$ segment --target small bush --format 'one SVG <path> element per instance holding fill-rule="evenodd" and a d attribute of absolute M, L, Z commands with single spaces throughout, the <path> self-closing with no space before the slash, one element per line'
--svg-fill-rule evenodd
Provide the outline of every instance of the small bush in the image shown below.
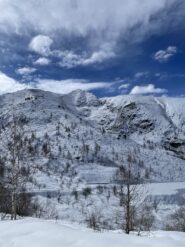
<path fill-rule="evenodd" d="M 180 231 L 185 232 L 185 206 L 182 206 L 173 213 L 169 216 L 168 221 L 165 227 L 165 230 L 174 231 Z"/>
<path fill-rule="evenodd" d="M 92 193 L 92 189 L 89 187 L 85 187 L 87 188 L 84 188 L 82 193 L 85 198 L 86 198 Z"/>

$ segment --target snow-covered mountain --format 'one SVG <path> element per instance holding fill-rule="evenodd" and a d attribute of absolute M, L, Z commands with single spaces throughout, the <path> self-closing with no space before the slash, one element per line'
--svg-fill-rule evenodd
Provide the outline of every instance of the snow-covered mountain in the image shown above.
<path fill-rule="evenodd" d="M 128 153 L 134 150 L 136 158 L 141 161 L 147 180 L 160 182 L 169 181 L 185 181 L 185 98 L 173 98 L 163 97 L 159 98 L 129 95 L 98 99 L 92 94 L 84 91 L 78 90 L 66 95 L 61 95 L 32 89 L 17 92 L 0 96 L 0 113 L 1 125 L 5 126 L 10 119 L 12 114 L 26 117 L 26 124 L 30 130 L 34 131 L 37 137 L 43 141 L 47 134 L 48 140 L 55 165 L 61 166 L 67 162 L 76 164 L 76 172 L 89 183 L 106 183 L 111 181 L 115 168 L 125 162 Z"/>
<path fill-rule="evenodd" d="M 30 89 L 0 96 L 0 116 L 1 138 L 4 131 L 8 128 L 8 124 L 11 120 L 13 115 L 20 118 L 25 124 L 28 133 L 35 134 L 31 144 L 34 151 L 34 163 L 38 168 L 38 172 L 31 177 L 28 185 L 28 189 L 35 193 L 42 195 L 49 191 L 53 192 L 52 196 L 56 197 L 55 191 L 62 191 L 63 194 L 76 190 L 81 190 L 87 186 L 112 185 L 115 183 L 115 175 L 117 170 L 120 165 L 126 165 L 128 154 L 134 155 L 136 173 L 139 169 L 140 174 L 145 182 L 150 183 L 185 182 L 185 98 L 154 97 L 150 96 L 137 96 L 131 95 L 106 98 L 98 98 L 94 95 L 84 91 L 78 90 L 66 95 L 62 95 L 33 89 Z M 105 198 L 98 199 L 93 194 L 91 200 L 99 200 L 99 205 L 105 204 Z M 78 206 L 78 211 L 82 209 L 82 205 Z M 110 197 L 110 192 L 106 197 Z M 64 202 L 69 205 L 69 202 Z"/>

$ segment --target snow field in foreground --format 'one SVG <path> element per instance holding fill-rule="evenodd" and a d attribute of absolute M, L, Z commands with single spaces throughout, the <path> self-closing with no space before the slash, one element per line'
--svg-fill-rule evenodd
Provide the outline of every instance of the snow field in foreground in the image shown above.
<path fill-rule="evenodd" d="M 58 223 L 51 221 L 32 219 L 28 219 L 20 220 L 12 222 L 10 221 L 0 221 L 0 247 L 62 247 L 120 247 L 124 246 L 135 247 L 185 247 L 185 233 L 173 232 L 167 232 L 159 231 L 150 233 L 150 236 L 140 237 L 133 235 L 127 235 L 123 233 L 113 232 L 96 233 L 88 229 L 81 229 L 81 227 L 75 226 L 71 226 Z"/>

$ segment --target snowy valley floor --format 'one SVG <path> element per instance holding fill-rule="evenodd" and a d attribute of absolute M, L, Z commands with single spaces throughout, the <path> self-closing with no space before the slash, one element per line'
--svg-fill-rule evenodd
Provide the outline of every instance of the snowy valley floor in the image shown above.
<path fill-rule="evenodd" d="M 121 233 L 112 232 L 96 233 L 88 229 L 76 226 L 68 225 L 58 222 L 42 220 L 32 219 L 28 219 L 20 220 L 12 222 L 10 221 L 0 221 L 0 247 L 68 247 L 120 247 L 124 246 L 135 247 L 185 247 L 185 233 L 175 232 L 169 232 L 159 231 L 150 233 L 149 236 L 140 237 L 133 235 L 128 235 Z"/>

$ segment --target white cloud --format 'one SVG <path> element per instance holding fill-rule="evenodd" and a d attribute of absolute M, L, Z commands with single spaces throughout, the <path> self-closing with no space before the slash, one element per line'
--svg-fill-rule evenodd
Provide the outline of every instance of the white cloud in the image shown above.
<path fill-rule="evenodd" d="M 26 76 L 35 72 L 37 70 L 35 68 L 27 67 L 23 67 L 16 70 L 17 75 L 18 74 L 23 75 L 21 76 Z"/>
<path fill-rule="evenodd" d="M 134 77 L 137 79 L 144 78 L 142 77 L 147 77 L 149 73 L 147 72 L 137 72 Z"/>
<path fill-rule="evenodd" d="M 119 88 L 120 90 L 125 89 L 127 89 L 130 85 L 128 82 L 127 84 L 123 84 L 119 86 Z"/>
<path fill-rule="evenodd" d="M 24 1 L 20 0 L 9 0 L 0 0 L 0 9 L 3 9 L 0 20 L 1 25 L 8 25 L 8 29 L 19 31 L 19 32 L 27 26 L 35 28 L 43 32 L 51 32 L 62 28 L 71 31 L 85 34 L 90 29 L 94 30 L 98 29 L 102 31 L 107 28 L 116 32 L 129 27 L 133 27 L 136 23 L 140 22 L 144 24 L 148 23 L 151 15 L 166 7 L 169 1 L 174 2 L 170 0 L 142 0 L 142 2 L 137 0 L 130 0 L 126 1 L 120 0 L 114 1 L 116 0 L 90 0 L 86 1 L 82 0 L 50 0 L 46 1 L 40 0 L 35 1 L 35 0 Z M 111 25 L 109 24 L 111 19 Z"/>
<path fill-rule="evenodd" d="M 40 41 L 37 39 L 31 46 L 36 52 L 40 52 L 42 55 L 49 52 L 52 41 L 48 36 L 53 37 L 58 37 L 62 38 L 62 36 L 77 35 L 77 37 L 88 37 L 89 47 L 95 52 L 99 50 L 102 44 L 112 44 L 114 50 L 114 46 L 119 39 L 120 35 L 123 35 L 126 42 L 134 42 L 143 39 L 148 34 L 157 33 L 171 22 L 174 26 L 179 19 L 179 13 L 177 10 L 171 17 L 165 18 L 168 12 L 167 9 L 178 0 L 124 0 L 108 0 L 46 0 L 48 1 L 40 0 L 31 0 L 27 1 L 19 0 L 0 0 L 0 7 L 1 11 L 0 20 L 0 30 L 9 33 L 16 33 L 20 34 L 28 32 L 30 30 L 42 34 L 40 38 L 45 36 L 46 46 L 39 45 Z M 183 7 L 179 11 L 183 11 Z M 156 14 L 158 18 L 154 18 Z M 173 23 L 171 21 L 173 16 Z M 95 53 L 93 56 L 97 56 Z"/>
<path fill-rule="evenodd" d="M 155 73 L 156 78 L 157 77 L 160 77 L 161 75 L 161 73 Z"/>
<path fill-rule="evenodd" d="M 53 41 L 49 36 L 39 35 L 32 39 L 29 45 L 29 48 L 33 51 L 44 56 L 56 57 L 62 59 L 59 63 L 60 67 L 71 68 L 78 66 L 85 66 L 97 63 L 101 63 L 108 59 L 112 58 L 116 55 L 115 54 L 111 49 L 113 48 L 108 45 L 101 46 L 101 50 L 95 51 L 88 55 L 85 51 L 81 54 L 77 54 L 72 51 L 68 50 L 61 50 L 51 49 L 51 45 Z M 42 57 L 40 58 L 34 62 L 34 64 L 41 65 L 47 65 L 51 62 L 50 61 L 47 57 Z"/>
<path fill-rule="evenodd" d="M 37 35 L 39 36 L 35 36 L 31 41 L 29 45 L 29 48 L 33 51 L 44 56 L 48 56 L 50 53 L 50 48 L 53 42 L 53 41 L 49 36 L 41 35 Z"/>
<path fill-rule="evenodd" d="M 100 63 L 104 61 L 105 60 L 112 58 L 115 56 L 115 53 L 111 51 L 101 50 L 103 51 L 97 51 L 92 54 L 89 58 L 84 59 L 81 61 L 82 65 L 87 65 L 96 63 Z"/>
<path fill-rule="evenodd" d="M 48 65 L 49 65 L 51 61 L 47 58 L 43 57 L 41 57 L 37 59 L 34 63 L 34 64 L 43 66 Z"/>
<path fill-rule="evenodd" d="M 130 85 L 129 83 L 126 83 L 121 85 L 117 88 L 119 89 L 121 94 L 128 94 L 128 89 Z"/>
<path fill-rule="evenodd" d="M 142 86 L 138 86 L 138 85 L 134 87 L 133 88 L 130 93 L 131 94 L 156 94 L 167 93 L 167 90 L 165 89 L 160 88 L 156 88 L 153 84 L 147 84 L 149 85 Z"/>
<path fill-rule="evenodd" d="M 93 52 L 90 56 L 86 55 L 88 54 L 78 55 L 70 51 L 59 52 L 61 58 L 61 62 L 59 62 L 59 64 L 61 67 L 72 68 L 78 66 L 83 66 L 92 65 L 97 63 L 101 63 L 115 56 L 115 53 L 112 51 L 108 51 L 100 50 L 102 51 L 97 51 Z M 57 54 L 55 50 L 53 53 L 56 54 Z"/>
<path fill-rule="evenodd" d="M 1 72 L 0 73 L 0 94 L 10 93 L 15 92 L 19 90 L 26 89 L 24 88 L 29 88 L 29 86 L 24 84 L 22 84 L 13 79 L 14 78 L 9 77 L 5 74 Z"/>
<path fill-rule="evenodd" d="M 31 88 L 35 88 L 56 93 L 62 94 L 66 94 L 78 89 L 89 91 L 95 89 L 105 89 L 109 90 L 113 84 L 114 83 L 100 82 L 91 82 L 87 80 L 83 79 L 74 79 L 60 80 L 56 80 L 40 79 L 30 84 L 22 83 L 20 83 L 12 78 L 8 76 L 0 71 L 0 95 L 2 94 L 15 92 L 21 90 Z"/>
<path fill-rule="evenodd" d="M 111 83 L 101 82 L 89 82 L 88 80 L 78 79 L 71 79 L 56 81 L 58 80 L 51 80 L 41 79 L 40 81 L 39 79 L 35 85 L 35 87 L 42 90 L 49 91 L 56 93 L 65 94 L 78 89 L 89 91 L 89 90 L 107 88 L 107 89 L 111 87 L 112 84 Z"/>
<path fill-rule="evenodd" d="M 169 59 L 177 53 L 177 47 L 173 46 L 169 46 L 168 48 L 164 50 L 160 50 L 155 53 L 154 56 L 154 60 L 155 60 L 161 63 L 164 63 L 169 61 Z"/>
<path fill-rule="evenodd" d="M 59 57 L 60 57 L 61 61 L 59 63 L 60 66 L 63 67 L 68 68 L 72 68 L 78 66 L 82 64 L 83 59 L 82 55 L 78 55 L 71 51 L 54 51 L 53 54 Z"/>
<path fill-rule="evenodd" d="M 89 91 L 93 90 L 94 89 L 104 89 L 108 91 L 115 88 L 116 82 L 91 82 L 87 80 L 83 79 L 74 79 L 60 80 L 40 79 L 36 81 L 31 84 L 20 83 L 12 78 L 8 76 L 0 71 L 0 94 L 9 93 L 15 92 L 21 90 L 28 88 L 35 88 L 56 93 L 65 94 L 78 89 Z M 136 86 L 131 90 L 130 94 L 160 94 L 167 93 L 167 89 L 157 88 L 152 84 L 149 84 L 145 86 Z M 121 92 L 126 93 L 126 91 L 130 85 L 128 84 L 123 84 L 119 86 L 119 90 L 124 90 Z"/>

